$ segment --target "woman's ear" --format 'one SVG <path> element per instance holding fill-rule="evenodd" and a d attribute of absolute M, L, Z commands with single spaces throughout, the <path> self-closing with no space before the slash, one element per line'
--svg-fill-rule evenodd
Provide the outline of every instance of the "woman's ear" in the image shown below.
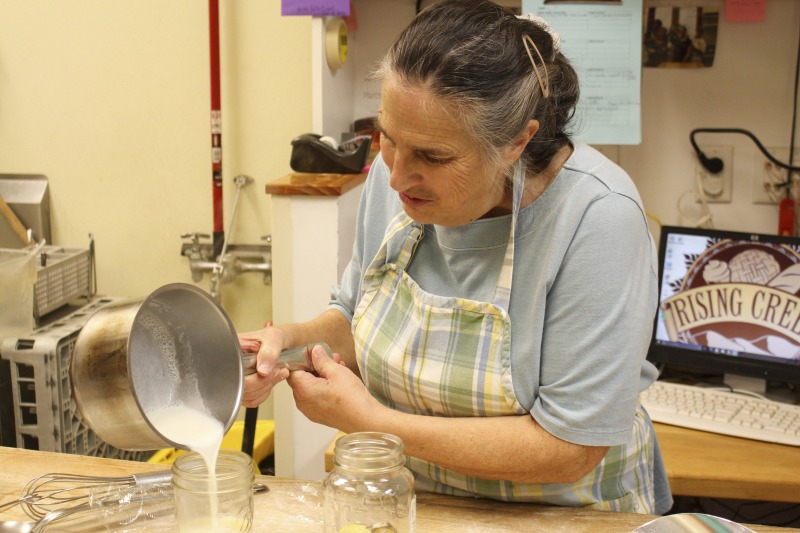
<path fill-rule="evenodd" d="M 532 138 L 537 132 L 540 126 L 538 120 L 529 120 L 527 124 L 520 133 L 511 145 L 506 148 L 506 157 L 511 162 L 517 161 Z"/>

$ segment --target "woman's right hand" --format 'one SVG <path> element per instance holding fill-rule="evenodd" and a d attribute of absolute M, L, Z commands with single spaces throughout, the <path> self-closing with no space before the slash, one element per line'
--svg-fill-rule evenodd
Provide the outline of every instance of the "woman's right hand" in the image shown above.
<path fill-rule="evenodd" d="M 256 407 L 265 401 L 268 397 L 275 385 L 289 377 L 289 369 L 277 366 L 279 356 L 284 346 L 284 332 L 268 323 L 266 327 L 256 331 L 237 334 L 243 354 L 256 354 L 255 373 L 245 376 L 244 381 L 244 392 L 242 398 L 242 405 L 246 407 Z"/>

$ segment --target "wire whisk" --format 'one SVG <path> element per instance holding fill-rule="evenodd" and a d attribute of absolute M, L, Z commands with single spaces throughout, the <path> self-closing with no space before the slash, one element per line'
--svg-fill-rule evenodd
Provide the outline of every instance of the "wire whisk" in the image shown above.
<path fill-rule="evenodd" d="M 168 470 L 118 477 L 95 476 L 59 473 L 49 473 L 38 476 L 32 479 L 23 487 L 19 499 L 0 506 L 0 510 L 19 504 L 28 516 L 37 520 L 41 519 L 50 512 L 85 504 L 90 504 L 93 498 L 102 497 L 104 493 L 114 491 L 118 493 L 120 489 L 171 484 L 172 472 Z"/>

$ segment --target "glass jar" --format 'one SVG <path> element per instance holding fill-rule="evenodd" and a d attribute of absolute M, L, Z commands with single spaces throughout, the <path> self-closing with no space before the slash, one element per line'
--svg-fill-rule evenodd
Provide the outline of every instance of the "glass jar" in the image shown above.
<path fill-rule="evenodd" d="M 189 452 L 177 458 L 172 467 L 176 515 L 178 530 L 183 533 L 219 532 L 219 533 L 252 531 L 254 503 L 253 496 L 254 467 L 252 457 L 240 451 L 220 449 L 214 474 L 210 475 L 203 457 L 199 452 Z"/>
<path fill-rule="evenodd" d="M 414 478 L 406 467 L 402 441 L 394 435 L 373 432 L 347 434 L 337 440 L 334 450 L 334 468 L 323 482 L 325 533 L 364 533 L 368 532 L 397 533 L 411 533 L 415 532 L 416 512 L 416 500 L 414 490 Z"/>

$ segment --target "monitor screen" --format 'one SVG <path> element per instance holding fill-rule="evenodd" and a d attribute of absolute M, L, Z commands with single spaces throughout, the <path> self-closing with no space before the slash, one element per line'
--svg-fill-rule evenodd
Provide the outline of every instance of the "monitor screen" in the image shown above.
<path fill-rule="evenodd" d="M 795 238 L 707 229 L 665 226 L 661 228 L 659 255 L 659 305 L 648 359 L 655 363 L 711 374 L 735 374 L 800 384 L 800 239 Z"/>

